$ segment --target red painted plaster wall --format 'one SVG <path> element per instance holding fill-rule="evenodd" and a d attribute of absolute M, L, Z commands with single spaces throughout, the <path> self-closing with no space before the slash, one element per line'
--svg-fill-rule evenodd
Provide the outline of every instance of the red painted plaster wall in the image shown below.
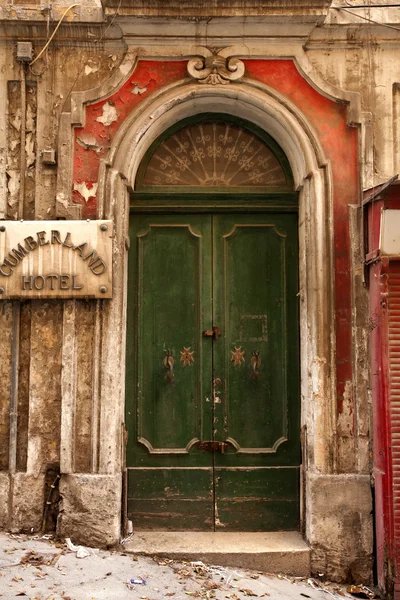
<path fill-rule="evenodd" d="M 73 188 L 85 183 L 89 191 L 94 188 L 93 195 L 89 196 L 87 201 L 79 191 L 73 189 L 73 202 L 83 205 L 83 218 L 96 218 L 97 212 L 97 205 L 96 186 L 98 179 L 98 172 L 100 159 L 106 157 L 115 133 L 128 115 L 145 99 L 152 93 L 171 83 L 186 77 L 186 61 L 172 62 L 139 61 L 138 65 L 134 72 L 118 91 L 106 99 L 87 106 L 85 127 L 75 129 L 74 157 Z M 103 108 L 107 104 L 115 109 L 115 119 L 109 125 L 103 122 Z"/>
<path fill-rule="evenodd" d="M 269 61 L 253 60 L 246 62 L 246 75 L 257 79 L 270 86 L 274 87 L 290 99 L 303 113 L 317 134 L 325 154 L 331 163 L 334 191 L 333 218 L 334 222 L 336 331 L 337 355 L 337 390 L 338 412 L 342 411 L 346 382 L 352 380 L 351 300 L 349 219 L 348 204 L 359 204 L 358 171 L 358 147 L 357 130 L 346 125 L 346 105 L 332 101 L 318 93 L 300 74 L 292 61 L 273 60 Z"/>
<path fill-rule="evenodd" d="M 316 91 L 301 75 L 291 60 L 247 60 L 246 65 L 246 76 L 256 79 L 274 88 L 291 100 L 303 113 L 316 132 L 326 156 L 330 161 L 333 175 L 334 195 L 333 217 L 335 257 L 335 301 L 336 305 L 337 381 L 338 412 L 342 411 L 346 383 L 352 379 L 352 368 L 350 250 L 348 204 L 359 203 L 357 139 L 357 129 L 346 126 L 346 105 L 328 99 Z M 76 190 L 73 193 L 73 201 L 82 204 L 84 218 L 95 218 L 97 208 L 96 193 L 99 159 L 106 156 L 116 131 L 129 113 L 145 98 L 165 86 L 186 77 L 186 61 L 173 62 L 139 61 L 137 68 L 121 88 L 107 99 L 90 105 L 86 108 L 86 123 L 84 128 L 75 128 L 73 187 L 84 186 L 83 194 Z M 103 107 L 107 104 L 106 108 L 113 119 L 109 124 L 103 122 Z"/>

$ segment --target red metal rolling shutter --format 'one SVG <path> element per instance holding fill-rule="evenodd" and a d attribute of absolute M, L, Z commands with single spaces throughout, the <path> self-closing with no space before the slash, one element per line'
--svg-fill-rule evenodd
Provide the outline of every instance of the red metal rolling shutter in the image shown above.
<path fill-rule="evenodd" d="M 394 545 L 396 581 L 400 573 L 400 262 L 391 260 L 389 269 L 388 288 L 388 349 L 389 371 L 389 396 L 391 419 L 392 478 L 393 510 L 394 524 L 393 522 Z"/>

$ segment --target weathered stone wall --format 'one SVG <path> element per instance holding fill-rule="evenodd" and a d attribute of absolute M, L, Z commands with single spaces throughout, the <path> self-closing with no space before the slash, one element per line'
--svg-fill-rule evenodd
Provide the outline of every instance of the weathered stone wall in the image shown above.
<path fill-rule="evenodd" d="M 2 302 L 0 310 L 1 328 L 1 334 L 0 343 L 1 351 L 0 374 L 0 379 L 2 383 L 0 390 L 0 411 L 1 415 L 0 424 L 0 438 L 2 442 L 0 445 L 0 466 L 2 471 L 7 471 L 9 462 L 8 449 L 8 444 L 10 432 L 10 407 L 11 385 L 12 355 L 13 333 L 12 325 L 13 325 L 12 302 Z"/>
<path fill-rule="evenodd" d="M 24 301 L 0 302 L 0 423 L 0 526 L 14 530 L 41 529 L 45 505 L 45 477 L 48 469 L 60 469 L 62 392 L 62 364 L 67 361 L 65 337 L 66 332 L 74 337 L 78 369 L 76 373 L 77 400 L 73 423 L 73 472 L 94 473 L 98 471 L 98 424 L 93 416 L 99 382 L 95 363 L 98 359 L 99 309 L 95 302 Z M 87 3 L 86 12 L 82 9 L 77 21 L 88 21 L 87 27 L 68 23 L 61 27 L 55 42 L 31 68 L 16 61 L 16 40 L 27 39 L 33 41 L 35 56 L 42 49 L 48 36 L 46 11 L 42 11 L 38 0 L 38 11 L 33 10 L 34 3 L 14 3 L 0 8 L 0 68 L 2 75 L 0 86 L 0 219 L 51 219 L 60 216 L 78 217 L 80 212 L 71 209 L 70 214 L 56 203 L 57 167 L 42 163 L 43 149 L 58 147 L 60 116 L 70 108 L 71 93 L 96 87 L 110 77 L 118 67 L 125 50 L 123 42 L 102 24 L 97 23 L 102 14 L 95 2 Z M 51 23 L 56 22 L 67 7 L 54 6 Z M 73 331 L 68 331 L 68 312 L 71 302 L 74 306 Z M 15 405 L 14 429 L 10 432 L 10 412 L 13 401 Z M 21 203 L 21 168 L 24 173 Z M 25 110 L 22 115 L 23 93 L 26 99 Z M 120 506 L 116 514 L 119 521 Z"/>
<path fill-rule="evenodd" d="M 81 2 L 80 8 L 70 12 L 43 56 L 29 68 L 16 61 L 16 41 L 32 39 L 36 56 L 48 39 L 47 17 L 52 29 L 67 7 L 55 2 L 50 16 L 38 0 L 36 13 L 33 2 L 4 3 L 0 11 L 0 218 L 48 219 L 108 216 L 117 222 L 115 254 L 116 299 L 107 305 L 97 301 L 0 302 L 0 526 L 14 530 L 40 529 L 43 519 L 46 471 L 61 468 L 59 533 L 73 535 L 82 542 L 103 545 L 116 542 L 119 536 L 123 455 L 124 289 L 124 258 L 126 250 L 126 187 L 116 170 L 107 172 L 106 160 L 117 126 L 108 123 L 102 131 L 102 146 L 86 136 L 79 147 L 84 160 L 103 158 L 98 183 L 99 205 L 93 204 L 94 190 L 78 178 L 73 196 L 73 126 L 85 127 L 85 103 L 101 101 L 115 93 L 126 104 L 120 89 L 126 80 L 131 87 L 126 92 L 139 106 L 145 89 L 157 96 L 172 80 L 171 71 L 177 81 L 186 76 L 186 59 L 198 53 L 198 46 L 233 47 L 231 54 L 244 58 L 293 58 L 302 75 L 324 96 L 347 102 L 349 122 L 359 131 L 358 191 L 379 184 L 399 170 L 399 108 L 397 67 L 400 49 L 396 33 L 342 14 L 340 19 L 332 16 L 325 1 L 307 12 L 307 18 L 270 18 L 242 19 L 239 6 L 231 18 L 202 20 L 168 18 L 151 20 L 154 1 L 146 19 L 122 9 L 118 17 L 110 1 L 106 9 L 110 20 L 104 21 L 100 2 Z M 312 405 L 303 397 L 305 492 L 305 533 L 313 548 L 313 569 L 333 578 L 371 578 L 372 535 L 370 473 L 370 406 L 367 328 L 367 292 L 363 286 L 360 195 L 355 192 L 350 211 L 335 215 L 329 206 L 324 226 L 330 232 L 348 222 L 350 243 L 346 258 L 350 264 L 349 314 L 338 313 L 327 325 L 334 346 L 337 331 L 346 328 L 351 376 L 343 381 L 343 394 L 338 405 L 335 365 L 329 348 L 314 369 L 327 369 L 331 395 Z M 164 62 L 157 83 L 152 70 L 133 76 L 135 56 Z M 41 152 L 48 148 L 58 149 L 58 166 L 44 165 Z M 371 16 L 379 21 L 400 22 L 400 15 L 381 11 Z M 106 333 L 113 330 L 120 347 L 110 347 Z M 314 373 L 305 366 L 303 375 L 314 387 Z M 316 136 L 323 145 L 324 123 Z M 297 15 L 308 8 L 299 2 Z M 329 172 L 333 164 L 319 165 Z M 313 242 L 305 236 L 305 248 Z M 291 102 L 299 104 L 294 91 Z M 320 341 L 309 339 L 310 346 Z"/>

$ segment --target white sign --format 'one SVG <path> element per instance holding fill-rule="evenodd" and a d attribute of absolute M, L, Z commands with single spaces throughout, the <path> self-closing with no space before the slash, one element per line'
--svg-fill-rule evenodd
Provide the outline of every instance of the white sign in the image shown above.
<path fill-rule="evenodd" d="M 380 251 L 381 255 L 392 256 L 400 256 L 400 210 L 388 209 L 384 209 L 382 212 L 382 216 L 380 238 Z"/>
<path fill-rule="evenodd" d="M 75 221 L 0 221 L 0 299 L 23 298 L 112 298 L 112 249 L 113 221 Z"/>

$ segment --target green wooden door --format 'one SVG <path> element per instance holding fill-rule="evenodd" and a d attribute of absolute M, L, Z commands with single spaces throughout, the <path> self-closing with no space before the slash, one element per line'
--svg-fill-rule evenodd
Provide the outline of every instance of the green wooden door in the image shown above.
<path fill-rule="evenodd" d="M 130 285 L 128 317 L 127 364 L 128 487 L 129 493 L 128 508 L 137 528 L 213 529 L 213 474 L 212 457 L 196 448 L 196 444 L 203 439 L 210 439 L 212 432 L 212 405 L 203 400 L 211 395 L 212 359 L 208 340 L 202 336 L 202 332 L 212 317 L 211 216 L 159 216 L 135 215 L 132 220 L 131 232 L 132 254 L 129 264 L 129 279 Z"/>
<path fill-rule="evenodd" d="M 298 300 L 297 220 L 296 215 L 238 215 L 214 217 L 213 238 L 213 298 L 214 322 L 219 325 L 223 334 L 214 345 L 214 383 L 223 382 L 214 392 L 220 401 L 215 403 L 215 438 L 229 442 L 229 449 L 224 453 L 215 453 L 215 527 L 234 530 L 263 530 L 294 529 L 298 528 L 299 472 L 300 455 L 299 444 Z"/>
<path fill-rule="evenodd" d="M 129 266 L 128 329 L 127 345 L 128 513 L 136 529 L 231 530 L 266 531 L 299 528 L 299 403 L 297 214 L 240 214 L 133 215 L 131 227 L 131 253 Z M 222 333 L 218 336 L 210 335 L 213 325 Z"/>

